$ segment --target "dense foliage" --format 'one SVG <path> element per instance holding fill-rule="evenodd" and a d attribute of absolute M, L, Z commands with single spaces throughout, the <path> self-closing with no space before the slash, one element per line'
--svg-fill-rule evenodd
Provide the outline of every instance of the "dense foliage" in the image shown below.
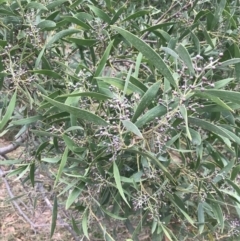
<path fill-rule="evenodd" d="M 19 175 L 32 185 L 36 185 L 36 175 L 43 173 L 48 176 L 51 190 L 55 195 L 55 211 L 58 203 L 72 209 L 72 225 L 76 233 L 94 238 L 94 231 L 87 228 L 95 223 L 101 228 L 103 240 L 122 240 L 107 220 L 117 220 L 117 224 L 123 223 L 128 231 L 132 240 L 137 240 L 141 230 L 148 230 L 152 240 L 238 240 L 240 210 L 239 163 L 240 125 L 239 117 L 240 99 L 239 87 L 240 73 L 239 29 L 240 19 L 240 4 L 238 0 L 153 1 L 71 0 L 41 1 L 37 2 L 12 0 L 1 0 L 0 5 L 0 79 L 1 137 L 13 132 L 18 137 L 27 132 L 25 160 L 8 160 L 17 167 L 8 175 Z"/>

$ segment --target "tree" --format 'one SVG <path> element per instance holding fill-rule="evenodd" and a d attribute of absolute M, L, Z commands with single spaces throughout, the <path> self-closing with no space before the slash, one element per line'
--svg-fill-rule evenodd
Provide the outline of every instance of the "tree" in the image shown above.
<path fill-rule="evenodd" d="M 97 223 L 102 231 L 105 240 L 120 240 L 118 235 L 106 225 L 108 219 L 123 223 L 129 231 L 132 240 L 136 240 L 142 228 L 150 227 L 151 240 L 161 240 L 165 237 L 169 240 L 201 240 L 205 237 L 218 240 L 238 236 L 235 219 L 239 219 L 239 146 L 240 142 L 238 112 L 240 106 L 239 81 L 240 54 L 238 45 L 239 1 L 180 1 L 165 1 L 161 10 L 159 1 L 80 1 L 57 0 L 52 2 L 2 1 L 0 10 L 2 15 L 0 36 L 1 56 L 1 105 L 3 116 L 0 123 L 0 128 L 3 134 L 17 129 L 17 137 L 27 133 L 29 146 L 26 161 L 19 160 L 13 173 L 22 175 L 34 186 L 36 173 L 43 172 L 50 178 L 55 196 L 52 234 L 57 217 L 57 203 L 65 204 L 66 209 L 72 208 L 72 226 L 77 234 L 84 235 L 89 239 L 89 223 Z"/>

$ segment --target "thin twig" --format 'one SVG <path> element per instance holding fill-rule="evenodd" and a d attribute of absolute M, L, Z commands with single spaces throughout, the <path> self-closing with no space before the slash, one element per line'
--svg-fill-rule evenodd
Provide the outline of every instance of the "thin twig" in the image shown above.
<path fill-rule="evenodd" d="M 15 197 L 11 190 L 10 186 L 7 180 L 4 176 L 4 173 L 0 167 L 0 176 L 4 182 L 9 195 L 12 200 L 11 201 L 16 209 L 17 209 L 18 213 L 30 224 L 32 229 L 36 232 L 35 227 L 36 227 L 35 225 L 21 209 L 18 204 L 14 199 Z"/>

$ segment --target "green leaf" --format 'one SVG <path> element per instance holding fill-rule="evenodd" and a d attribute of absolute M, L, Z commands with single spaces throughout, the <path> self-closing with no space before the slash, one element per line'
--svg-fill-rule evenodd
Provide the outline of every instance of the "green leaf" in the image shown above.
<path fill-rule="evenodd" d="M 160 221 L 159 224 L 161 228 L 163 231 L 163 232 L 166 236 L 169 241 L 173 241 L 168 231 L 171 231 L 169 230 L 163 225 L 162 224 Z"/>
<path fill-rule="evenodd" d="M 121 79 L 112 77 L 96 77 L 96 79 L 104 81 L 104 82 L 112 85 L 120 89 L 120 90 L 124 90 L 125 83 L 126 82 Z M 129 95 L 133 93 L 133 92 L 138 93 L 142 95 L 144 94 L 144 91 L 138 87 L 131 83 L 128 83 L 128 86 L 126 94 Z"/>
<path fill-rule="evenodd" d="M 222 90 L 206 89 L 202 92 L 207 94 L 210 95 L 215 96 L 222 99 L 230 101 L 234 103 L 240 104 L 240 92 L 239 92 L 224 90 Z M 199 93 L 198 91 L 197 93 Z"/>
<path fill-rule="evenodd" d="M 0 123 L 0 132 L 3 129 L 10 119 L 13 113 L 15 106 L 16 102 L 17 90 L 16 90 L 13 95 L 10 101 L 5 114 L 2 119 Z"/>
<path fill-rule="evenodd" d="M 54 203 L 52 212 L 52 216 L 51 231 L 51 235 L 50 233 L 51 239 L 53 235 L 56 227 L 57 217 L 58 212 L 58 208 L 57 195 L 55 195 L 54 198 Z"/>
<path fill-rule="evenodd" d="M 189 131 L 192 138 L 192 142 L 194 146 L 195 144 L 197 146 L 201 144 L 202 142 L 200 133 L 191 128 L 189 128 Z"/>
<path fill-rule="evenodd" d="M 22 177 L 29 169 L 29 165 L 25 165 L 23 166 L 22 166 L 14 170 L 7 174 L 7 177 L 10 177 L 15 175 L 19 175 L 18 178 L 18 179 Z"/>
<path fill-rule="evenodd" d="M 85 110 L 80 109 L 76 107 L 71 107 L 73 106 L 66 105 L 60 102 L 58 102 L 48 97 L 43 95 L 43 98 L 53 105 L 60 109 L 60 110 L 65 111 L 83 120 L 89 121 L 97 125 L 107 126 L 108 124 L 106 121 L 94 114 Z"/>
<path fill-rule="evenodd" d="M 44 53 L 46 48 L 46 46 L 44 46 L 40 52 L 35 62 L 35 68 L 36 70 L 39 66 Z"/>
<path fill-rule="evenodd" d="M 63 76 L 51 70 L 43 69 L 41 70 L 33 70 L 29 72 L 45 75 L 56 79 L 62 79 L 63 77 Z"/>
<path fill-rule="evenodd" d="M 192 40 L 196 49 L 197 54 L 200 54 L 200 42 L 197 36 L 192 32 L 191 33 Z"/>
<path fill-rule="evenodd" d="M 215 8 L 214 18 L 212 22 L 211 23 L 211 29 L 213 29 L 216 25 L 220 23 L 220 21 L 219 21 L 221 17 L 221 16 L 226 4 L 226 0 L 221 0 L 220 2 L 216 4 L 216 10 Z"/>
<path fill-rule="evenodd" d="M 56 27 L 56 23 L 54 21 L 48 20 L 44 20 L 42 21 L 36 26 L 42 29 L 52 29 Z"/>
<path fill-rule="evenodd" d="M 136 80 L 138 77 L 140 68 L 142 59 L 142 53 L 139 53 L 136 60 L 135 71 L 133 74 L 133 76 Z M 131 79 L 130 80 L 131 82 Z"/>
<path fill-rule="evenodd" d="M 34 9 L 39 10 L 43 10 L 48 11 L 48 8 L 47 8 L 42 4 L 38 2 L 31 2 L 27 4 L 26 8 Z"/>
<path fill-rule="evenodd" d="M 179 58 L 178 54 L 173 50 L 168 47 L 161 47 L 162 50 L 166 53 L 177 59 Z"/>
<path fill-rule="evenodd" d="M 89 240 L 88 229 L 88 213 L 87 209 L 84 213 L 83 217 L 82 218 L 82 227 L 84 235 L 88 238 L 89 241 L 90 239 Z"/>
<path fill-rule="evenodd" d="M 142 90 L 143 91 L 141 95 L 144 95 L 142 94 L 148 90 L 148 87 L 145 85 L 139 80 L 133 76 L 130 77 L 130 82 L 138 88 Z M 134 74 L 135 76 L 135 73 Z"/>
<path fill-rule="evenodd" d="M 112 42 L 111 40 L 105 51 L 101 59 L 98 64 L 97 68 L 95 72 L 94 77 L 98 77 L 101 73 L 103 70 L 105 66 L 110 53 L 112 47 L 114 42 L 114 39 Z"/>
<path fill-rule="evenodd" d="M 32 186 L 34 187 L 35 183 L 35 163 L 33 162 L 30 167 L 30 170 L 29 175 Z"/>
<path fill-rule="evenodd" d="M 234 58 L 227 60 L 223 62 L 220 62 L 220 65 L 217 67 L 225 67 L 230 65 L 234 65 L 235 64 L 240 63 L 240 58 Z"/>
<path fill-rule="evenodd" d="M 85 186 L 85 183 L 81 183 L 81 184 L 75 187 L 70 193 L 66 202 L 66 209 L 68 209 L 75 201 L 79 196 L 83 190 Z"/>
<path fill-rule="evenodd" d="M 227 180 L 225 181 L 229 183 L 228 184 L 232 186 L 232 187 L 240 197 L 240 189 L 238 185 L 233 182 L 229 179 L 224 179 Z"/>
<path fill-rule="evenodd" d="M 126 4 L 123 5 L 123 6 L 119 8 L 113 17 L 110 23 L 110 24 L 114 24 L 119 18 L 123 12 L 126 8 Z"/>
<path fill-rule="evenodd" d="M 136 121 L 135 125 L 140 128 L 141 127 L 149 122 L 153 120 L 157 117 L 160 117 L 166 114 L 168 110 L 167 107 L 160 105 L 162 106 L 157 106 L 149 110 L 142 116 Z M 169 107 L 175 108 L 179 105 L 177 104 L 179 103 L 175 102 Z"/>
<path fill-rule="evenodd" d="M 48 163 L 57 163 L 62 159 L 59 157 L 55 157 L 53 158 L 42 158 L 41 160 Z"/>
<path fill-rule="evenodd" d="M 168 22 L 164 23 L 161 23 L 147 28 L 141 31 L 144 32 L 151 32 L 160 28 L 161 28 L 172 25 L 176 24 L 178 22 Z"/>
<path fill-rule="evenodd" d="M 190 56 L 186 48 L 181 44 L 180 44 L 177 49 L 177 51 L 180 57 L 183 61 L 187 67 L 191 74 L 195 74 L 194 67 L 193 69 L 193 64 Z"/>
<path fill-rule="evenodd" d="M 140 131 L 136 125 L 134 124 L 129 120 L 122 120 L 122 122 L 125 128 L 129 131 L 133 133 L 141 138 L 143 138 L 143 137 Z"/>
<path fill-rule="evenodd" d="M 62 98 L 68 97 L 72 97 L 83 96 L 97 99 L 98 100 L 106 100 L 110 99 L 110 97 L 102 94 L 101 93 L 93 92 L 80 92 L 74 91 L 74 93 L 61 95 L 60 94 L 59 98 L 64 97 Z"/>
<path fill-rule="evenodd" d="M 98 8 L 92 5 L 88 5 L 88 6 L 94 13 L 94 14 L 105 22 L 109 24 L 111 23 L 111 19 L 105 12 Z"/>
<path fill-rule="evenodd" d="M 66 36 L 71 35 L 75 33 L 79 33 L 80 31 L 81 30 L 71 29 L 65 29 L 67 30 L 63 30 L 57 33 L 50 39 L 46 45 L 46 48 L 49 48 L 50 47 L 56 42 L 60 39 Z"/>
<path fill-rule="evenodd" d="M 229 195 L 229 198 L 230 196 L 233 200 L 238 202 L 239 204 L 240 202 L 240 197 L 237 193 L 223 189 L 220 189 L 220 191 L 228 195 Z"/>
<path fill-rule="evenodd" d="M 1 165 L 6 165 L 6 166 L 10 165 L 19 164 L 23 161 L 19 159 L 15 160 L 1 160 Z"/>
<path fill-rule="evenodd" d="M 60 163 L 56 178 L 54 185 L 54 189 L 56 185 L 59 180 L 61 175 L 63 171 L 63 169 L 65 166 L 67 161 L 68 153 L 68 148 L 66 147 L 64 152 L 62 156 L 61 163 Z"/>
<path fill-rule="evenodd" d="M 132 118 L 132 122 L 135 122 L 137 119 L 143 112 L 152 102 L 154 99 L 156 95 L 159 90 L 160 84 L 160 82 L 157 82 L 151 86 L 146 92 L 141 99 L 139 104 L 138 105 L 136 110 Z"/>
<path fill-rule="evenodd" d="M 67 40 L 72 42 L 80 46 L 89 46 L 87 47 L 93 46 L 96 42 L 97 44 L 97 40 L 95 39 L 88 39 L 72 38 L 67 38 Z"/>
<path fill-rule="evenodd" d="M 232 169 L 235 163 L 235 160 L 230 161 L 224 168 L 221 169 L 221 170 L 214 178 L 212 181 L 213 184 L 215 184 L 219 182 L 220 181 L 226 177 L 224 176 L 228 176 L 227 175 Z"/>
<path fill-rule="evenodd" d="M 125 81 L 123 93 L 123 97 L 122 98 L 124 98 L 124 96 L 125 96 L 128 89 L 128 86 L 129 82 L 132 72 L 132 66 L 133 68 L 132 64 L 128 72 L 128 74 Z"/>
<path fill-rule="evenodd" d="M 192 141 L 192 138 L 189 130 L 188 123 L 188 119 L 186 107 L 183 105 L 182 104 L 179 108 L 181 114 L 185 122 L 186 133 L 190 141 Z"/>
<path fill-rule="evenodd" d="M 164 62 L 160 56 L 148 45 L 142 40 L 136 36 L 129 32 L 121 28 L 114 26 L 111 27 L 116 30 L 118 32 L 128 41 L 139 51 L 148 59 L 148 61 L 156 67 L 164 77 L 166 77 L 171 84 L 175 87 L 177 87 L 176 83 L 173 76 L 168 67 Z"/>
<path fill-rule="evenodd" d="M 231 175 L 231 180 L 233 180 L 237 177 L 240 172 L 240 165 L 235 165 L 237 166 L 233 167 Z"/>
<path fill-rule="evenodd" d="M 58 7 L 62 5 L 64 3 L 69 1 L 67 0 L 56 0 L 52 2 L 46 6 L 48 10 L 50 10 L 56 7 Z"/>
<path fill-rule="evenodd" d="M 198 205 L 198 215 L 199 231 L 200 235 L 202 233 L 204 229 L 205 218 L 204 217 L 204 211 L 203 204 L 201 201 Z"/>
<path fill-rule="evenodd" d="M 113 164 L 113 173 L 117 188 L 121 196 L 128 206 L 131 207 L 128 202 L 125 196 L 121 183 L 121 179 L 118 167 L 114 159 Z"/>
<path fill-rule="evenodd" d="M 127 21 L 138 18 L 147 14 L 151 12 L 148 10 L 140 10 L 132 14 L 123 20 L 122 21 L 122 22 Z"/>
<path fill-rule="evenodd" d="M 86 147 L 78 147 L 75 143 L 71 138 L 64 134 L 62 136 L 64 140 L 65 143 L 70 150 L 75 153 L 81 153 L 85 151 L 86 149 Z"/>
<path fill-rule="evenodd" d="M 220 99 L 217 97 L 205 92 L 204 90 L 204 92 L 196 90 L 195 93 L 195 95 L 208 99 L 210 99 L 217 104 L 225 109 L 230 111 L 233 112 L 234 112 L 232 108 Z"/>
<path fill-rule="evenodd" d="M 67 16 L 66 16 L 62 18 L 69 22 L 73 23 L 79 26 L 84 30 L 90 30 L 91 28 L 91 26 L 87 24 L 75 17 Z"/>
<path fill-rule="evenodd" d="M 15 125 L 27 125 L 33 123 L 34 123 L 43 119 L 43 117 L 38 115 L 39 116 L 34 116 L 27 118 L 14 121 L 12 121 L 12 124 Z"/>
<path fill-rule="evenodd" d="M 168 171 L 164 165 L 154 156 L 152 155 L 153 154 L 147 151 L 143 151 L 139 148 L 135 147 L 131 147 L 131 148 L 125 150 L 127 151 L 140 154 L 142 156 L 144 156 L 148 158 L 163 171 L 167 178 L 174 183 L 175 183 L 175 179 L 173 177 Z"/>
<path fill-rule="evenodd" d="M 213 50 L 214 46 L 213 42 L 208 32 L 205 28 L 204 24 L 201 23 L 201 27 L 205 38 L 207 42 L 211 47 Z"/>
<path fill-rule="evenodd" d="M 189 123 L 196 125 L 203 128 L 204 129 L 209 130 L 211 132 L 216 133 L 216 134 L 227 138 L 231 140 L 233 140 L 229 134 L 224 130 L 218 126 L 214 124 L 211 124 L 211 123 L 204 120 L 199 119 L 191 117 L 188 118 Z"/>
<path fill-rule="evenodd" d="M 109 216 L 114 219 L 123 221 L 124 220 L 128 219 L 127 218 L 123 218 L 116 215 L 112 213 L 111 213 L 102 207 L 100 207 L 102 211 L 103 209 L 103 213 L 104 212 Z"/>

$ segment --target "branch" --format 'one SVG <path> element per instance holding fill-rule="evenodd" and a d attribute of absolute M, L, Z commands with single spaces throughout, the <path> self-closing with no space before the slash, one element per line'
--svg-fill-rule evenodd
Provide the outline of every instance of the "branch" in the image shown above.
<path fill-rule="evenodd" d="M 0 155 L 4 157 L 5 157 L 4 155 L 15 150 L 27 139 L 28 135 L 28 131 L 25 131 L 21 136 L 16 139 L 16 141 L 11 144 L 8 145 L 0 148 Z"/>

